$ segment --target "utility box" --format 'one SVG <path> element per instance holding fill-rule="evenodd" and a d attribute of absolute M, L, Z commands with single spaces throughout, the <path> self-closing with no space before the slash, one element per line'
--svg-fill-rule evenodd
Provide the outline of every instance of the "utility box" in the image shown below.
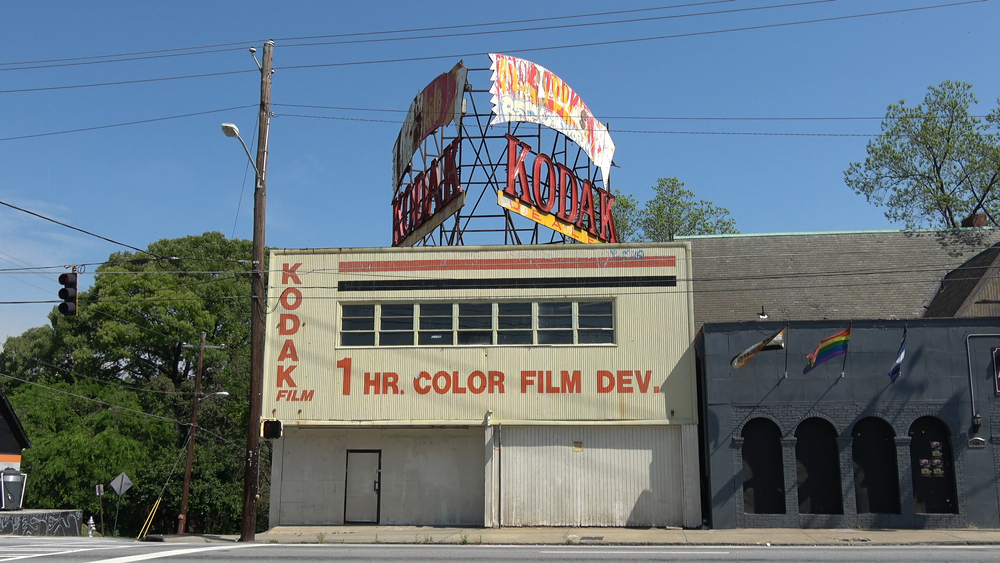
<path fill-rule="evenodd" d="M 0 500 L 0 510 L 20 510 L 22 506 L 24 494 L 24 487 L 27 475 L 13 468 L 8 468 L 0 472 L 1 479 L 0 484 L 2 487 L 2 500 Z"/>

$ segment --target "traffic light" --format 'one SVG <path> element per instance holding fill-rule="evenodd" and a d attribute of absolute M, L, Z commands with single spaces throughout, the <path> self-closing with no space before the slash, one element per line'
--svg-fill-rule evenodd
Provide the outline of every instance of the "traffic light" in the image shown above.
<path fill-rule="evenodd" d="M 57 292 L 59 297 L 63 302 L 59 304 L 58 309 L 60 313 L 66 316 L 76 316 L 78 307 L 77 294 L 78 280 L 76 272 L 71 273 L 64 273 L 59 276 L 58 281 L 64 287 Z"/>
<path fill-rule="evenodd" d="M 266 439 L 279 439 L 282 435 L 282 424 L 280 420 L 264 420 L 262 424 L 262 437 Z"/>

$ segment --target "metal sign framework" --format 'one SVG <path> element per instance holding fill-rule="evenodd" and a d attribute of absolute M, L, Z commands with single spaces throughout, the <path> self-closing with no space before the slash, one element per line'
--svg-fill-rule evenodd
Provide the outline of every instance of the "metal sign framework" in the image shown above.
<path fill-rule="evenodd" d="M 423 170 L 427 170 L 435 159 L 442 158 L 446 148 L 459 136 L 459 171 L 462 187 L 465 191 L 465 205 L 440 225 L 415 242 L 413 246 L 456 246 L 502 244 L 507 245 L 576 243 L 571 237 L 545 227 L 497 205 L 497 193 L 503 191 L 506 185 L 507 147 L 506 134 L 512 134 L 531 146 L 533 154 L 546 153 L 572 170 L 578 178 L 589 180 L 594 186 L 610 190 L 603 180 L 600 172 L 582 148 L 562 133 L 537 124 L 514 122 L 490 126 L 492 115 L 489 89 L 473 89 L 471 79 L 467 85 L 463 103 L 463 115 L 460 134 L 452 126 L 440 127 L 421 144 L 413 158 L 413 164 L 404 176 L 403 185 L 395 190 L 394 197 Z M 490 68 L 475 68 L 468 71 L 483 83 L 490 83 Z"/>

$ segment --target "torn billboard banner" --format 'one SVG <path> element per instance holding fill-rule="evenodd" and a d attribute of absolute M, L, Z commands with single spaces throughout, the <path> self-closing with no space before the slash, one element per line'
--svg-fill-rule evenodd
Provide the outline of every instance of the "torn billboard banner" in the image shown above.
<path fill-rule="evenodd" d="M 460 60 L 451 70 L 438 76 L 414 98 L 393 148 L 393 192 L 399 187 L 417 149 L 422 142 L 437 129 L 455 122 L 457 130 L 461 131 L 462 102 L 466 85 L 468 70 Z"/>
<path fill-rule="evenodd" d="M 552 72 L 530 61 L 507 55 L 490 52 L 492 77 L 491 93 L 494 117 L 490 125 L 514 121 L 536 123 L 558 131 L 578 144 L 601 171 L 604 185 L 608 186 L 608 178 L 615 148 L 607 128 L 592 113 L 576 92 Z"/>

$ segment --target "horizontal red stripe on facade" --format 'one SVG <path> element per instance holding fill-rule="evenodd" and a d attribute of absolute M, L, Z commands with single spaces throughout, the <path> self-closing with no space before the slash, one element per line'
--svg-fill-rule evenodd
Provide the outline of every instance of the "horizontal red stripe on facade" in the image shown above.
<path fill-rule="evenodd" d="M 626 257 L 584 258 L 516 259 L 427 260 L 375 261 L 363 261 L 341 262 L 339 266 L 339 273 L 403 271 L 444 271 L 467 270 L 521 270 L 631 268 L 676 267 L 676 256 L 652 256 L 642 258 Z"/>

